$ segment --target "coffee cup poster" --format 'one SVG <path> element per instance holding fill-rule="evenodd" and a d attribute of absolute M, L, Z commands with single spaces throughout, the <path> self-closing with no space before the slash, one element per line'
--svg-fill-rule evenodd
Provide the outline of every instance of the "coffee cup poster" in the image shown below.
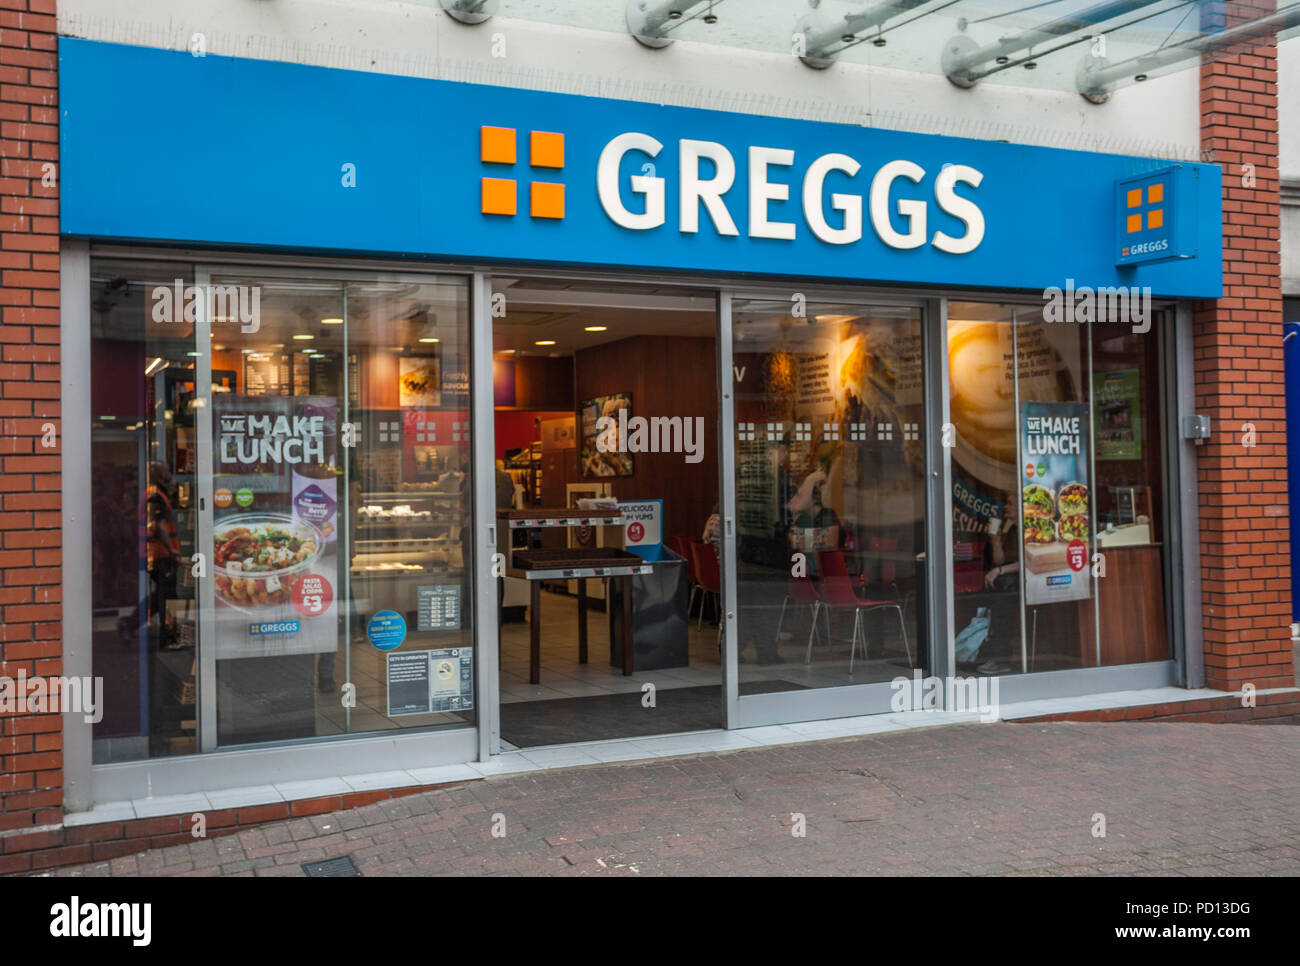
<path fill-rule="evenodd" d="M 1086 454 L 1089 430 L 1087 405 L 1073 402 L 1021 402 L 1020 407 L 1020 474 L 1025 600 L 1031 605 L 1090 598 L 1091 594 L 1092 500 Z"/>

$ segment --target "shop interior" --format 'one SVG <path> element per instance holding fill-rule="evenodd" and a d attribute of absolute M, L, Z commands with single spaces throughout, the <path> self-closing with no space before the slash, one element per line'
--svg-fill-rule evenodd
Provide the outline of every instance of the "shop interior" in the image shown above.
<path fill-rule="evenodd" d="M 713 294 L 696 290 L 612 284 L 595 285 L 540 277 L 497 277 L 493 292 L 504 297 L 504 315 L 493 320 L 493 351 L 499 549 L 508 560 L 501 586 L 500 683 L 502 748 L 691 731 L 723 727 L 718 614 L 721 569 L 712 544 L 702 540 L 718 498 L 716 311 Z M 680 443 L 676 452 L 636 451 L 638 442 L 630 432 L 623 447 L 618 442 L 620 412 L 627 421 L 642 417 L 681 417 L 694 431 L 666 441 Z M 550 575 L 542 558 L 560 561 L 560 570 L 641 565 L 645 573 L 573 579 Z M 602 523 L 598 513 L 629 501 L 649 504 L 648 519 L 630 526 L 618 523 L 620 509 Z M 623 661 L 623 593 L 631 585 L 633 657 Z M 580 627 L 586 625 L 587 661 L 581 660 Z M 537 662 L 530 651 L 534 620 L 539 641 Z M 696 578 L 696 559 L 708 565 L 702 582 Z M 603 436 L 598 421 L 607 416 L 614 427 Z M 653 702 L 646 701 L 645 685 L 654 685 Z"/>

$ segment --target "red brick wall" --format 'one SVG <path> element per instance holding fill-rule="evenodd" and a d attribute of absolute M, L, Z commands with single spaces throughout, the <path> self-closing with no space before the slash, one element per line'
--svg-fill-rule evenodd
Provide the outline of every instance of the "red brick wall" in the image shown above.
<path fill-rule="evenodd" d="M 60 443 L 58 170 L 43 167 L 58 164 L 55 0 L 0 0 L 0 676 L 61 674 L 60 589 L 60 447 L 42 445 L 49 424 L 53 424 L 53 442 Z M 9 871 L 23 837 L 14 831 L 60 822 L 62 813 L 62 738 L 59 714 L 33 716 L 0 715 L 0 837 L 0 861 Z M 55 183 L 41 183 L 49 174 Z"/>
<path fill-rule="evenodd" d="M 1249 681 L 1259 688 L 1293 687 L 1289 575 L 1284 378 L 1281 340 L 1280 217 L 1276 45 L 1267 37 L 1218 52 L 1201 64 L 1201 144 L 1223 168 L 1225 274 L 1223 298 L 1199 305 L 1194 322 L 1196 405 L 1213 419 L 1214 437 L 1198 448 L 1198 463 L 1206 682 L 1211 687 L 1232 690 Z M 1227 23 L 1258 17 L 1276 8 L 1270 0 L 1242 0 L 1226 6 Z M 1255 426 L 1255 446 L 1242 445 L 1245 423 Z"/>

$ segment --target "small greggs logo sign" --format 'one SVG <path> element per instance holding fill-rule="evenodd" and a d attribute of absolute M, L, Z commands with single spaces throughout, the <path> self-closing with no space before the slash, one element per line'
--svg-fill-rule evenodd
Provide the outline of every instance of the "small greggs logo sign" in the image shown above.
<path fill-rule="evenodd" d="M 1194 241 L 1189 234 L 1195 225 L 1196 171 L 1185 166 L 1173 166 L 1115 182 L 1115 263 L 1121 265 L 1192 257 L 1196 254 Z"/>
<path fill-rule="evenodd" d="M 517 157 L 517 129 L 483 126 L 480 132 L 480 160 L 485 164 L 514 167 Z M 513 178 L 485 177 L 481 179 L 481 212 L 488 215 L 515 216 L 518 205 L 518 181 Z M 532 218 L 563 219 L 565 214 L 565 186 L 561 183 L 531 179 L 528 183 L 529 213 Z M 530 169 L 559 170 L 564 168 L 565 138 L 563 133 L 531 131 L 529 135 L 529 165 Z"/>
<path fill-rule="evenodd" d="M 779 220 L 772 212 L 771 203 L 791 201 L 792 191 L 799 190 L 804 227 L 822 242 L 834 245 L 854 244 L 864 237 L 865 221 L 884 245 L 901 251 L 928 246 L 953 255 L 973 252 L 985 237 L 985 214 L 969 195 L 983 182 L 984 173 L 968 165 L 949 163 L 932 172 L 909 160 L 889 160 L 873 173 L 865 198 L 859 193 L 826 190 L 829 178 L 833 186 L 857 176 L 863 166 L 853 157 L 836 152 L 819 155 L 799 173 L 782 173 L 797 163 L 794 149 L 752 146 L 747 150 L 748 198 L 728 197 L 736 180 L 737 160 L 726 146 L 712 141 L 680 139 L 677 148 L 677 227 L 682 234 L 699 233 L 702 212 L 719 236 L 740 236 L 736 214 L 747 215 L 745 226 L 747 237 L 795 241 L 800 227 L 795 221 Z M 656 175 L 652 162 L 665 148 L 659 140 L 643 132 L 619 133 L 603 146 L 596 165 L 597 196 L 605 216 L 618 226 L 637 232 L 665 226 L 669 218 L 667 180 Z M 565 167 L 564 134 L 532 130 L 529 134 L 529 213 L 532 218 L 563 219 L 565 215 L 565 184 L 531 178 Z M 481 212 L 485 215 L 512 217 L 517 214 L 519 189 L 517 178 L 483 177 L 481 181 Z M 480 160 L 486 165 L 515 167 L 518 158 L 516 129 L 484 126 L 480 131 Z M 907 185 L 927 185 L 937 209 L 948 216 L 943 228 L 930 232 L 930 202 L 917 197 L 903 197 Z M 625 203 L 621 173 L 629 153 L 645 160 L 625 184 L 636 201 Z M 949 234 L 955 223 L 963 230 Z"/>

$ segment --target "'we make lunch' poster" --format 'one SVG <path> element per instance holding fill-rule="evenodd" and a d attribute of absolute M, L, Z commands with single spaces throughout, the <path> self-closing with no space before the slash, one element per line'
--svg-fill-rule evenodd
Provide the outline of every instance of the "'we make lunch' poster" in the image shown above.
<path fill-rule="evenodd" d="M 1091 592 L 1092 511 L 1087 459 L 1088 424 L 1086 404 L 1065 402 L 1021 402 L 1021 515 L 1023 524 L 1025 599 L 1031 605 L 1090 598 Z"/>

